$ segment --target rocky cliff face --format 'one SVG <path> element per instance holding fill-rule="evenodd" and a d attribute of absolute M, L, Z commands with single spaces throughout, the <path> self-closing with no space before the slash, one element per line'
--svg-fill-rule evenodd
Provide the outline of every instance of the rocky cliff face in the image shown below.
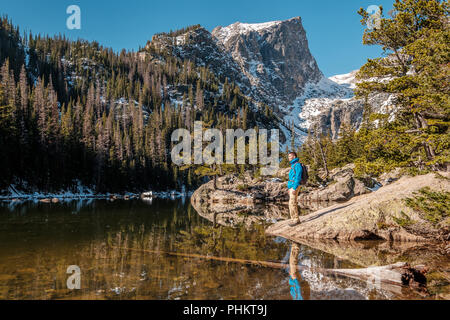
<path fill-rule="evenodd" d="M 288 106 L 299 96 L 303 94 L 308 83 L 316 83 L 323 79 L 323 75 L 309 49 L 305 31 L 299 16 L 285 21 L 276 21 L 264 23 L 250 24 L 237 22 L 229 26 L 215 28 L 212 33 L 201 27 L 192 28 L 181 34 L 157 34 L 152 39 L 152 43 L 171 51 L 177 58 L 190 60 L 201 66 L 206 66 L 216 74 L 226 77 L 238 84 L 242 92 L 250 96 L 258 102 L 263 102 L 274 108 Z"/>
<path fill-rule="evenodd" d="M 362 122 L 366 103 L 363 99 L 357 99 L 353 97 L 349 99 L 327 99 L 320 104 L 318 108 L 314 110 L 313 117 L 311 114 L 306 114 L 308 106 L 304 108 L 300 114 L 300 119 L 305 119 L 306 127 L 309 128 L 317 124 L 318 131 L 324 134 L 331 134 L 332 139 L 338 139 L 341 126 L 345 123 L 356 129 L 360 127 Z M 368 97 L 368 104 L 370 104 L 372 112 L 389 114 L 393 115 L 395 110 L 393 102 L 394 100 L 392 95 L 386 94 L 375 94 Z"/>
<path fill-rule="evenodd" d="M 218 76 L 225 77 L 239 84 L 241 90 L 246 94 L 250 94 L 250 82 L 233 59 L 230 53 L 226 52 L 222 46 L 213 37 L 210 32 L 202 27 L 198 27 L 176 36 L 172 36 L 165 34 L 157 35 L 152 38 L 152 43 L 156 44 L 160 47 L 171 51 L 173 55 L 182 60 L 189 60 L 193 62 L 198 66 L 202 66 L 207 67 Z"/>
<path fill-rule="evenodd" d="M 340 97 L 335 95 L 330 97 L 322 96 L 317 98 L 315 97 L 306 99 L 300 109 L 299 115 L 301 128 L 306 129 L 314 128 L 317 124 L 317 130 L 324 134 L 330 133 L 333 140 L 338 138 L 341 125 L 345 123 L 357 130 L 361 125 L 366 104 L 370 105 L 371 112 L 389 114 L 392 120 L 396 111 L 394 106 L 395 96 L 388 94 L 375 94 L 369 95 L 367 101 L 364 99 L 356 99 L 353 94 L 352 90 L 356 88 L 357 81 L 355 78 L 358 69 L 347 74 L 339 75 L 331 77 L 328 80 L 336 84 L 340 85 L 341 89 L 348 90 L 346 96 Z"/>
<path fill-rule="evenodd" d="M 217 27 L 212 31 L 212 35 L 227 53 L 228 51 L 241 70 L 249 80 L 254 90 L 253 95 L 271 105 L 288 105 L 298 96 L 303 93 L 305 87 L 308 82 L 318 82 L 323 76 L 314 58 L 310 53 L 306 36 L 300 17 L 296 17 L 285 21 L 276 21 L 264 23 L 250 24 L 237 22 L 227 27 Z"/>

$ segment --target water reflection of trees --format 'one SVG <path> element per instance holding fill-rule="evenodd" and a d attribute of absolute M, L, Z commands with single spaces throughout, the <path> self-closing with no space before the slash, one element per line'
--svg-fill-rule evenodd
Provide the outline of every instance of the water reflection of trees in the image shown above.
<path fill-rule="evenodd" d="M 286 247 L 284 243 L 274 242 L 273 239 L 265 235 L 265 228 L 263 224 L 255 225 L 249 228 L 244 225 L 239 225 L 234 228 L 219 226 L 217 229 L 210 226 L 199 226 L 192 229 L 190 233 L 181 231 L 176 243 L 176 249 L 185 252 L 191 252 L 207 254 L 224 257 L 236 258 L 253 260 L 274 261 L 278 261 L 282 259 Z"/>
<path fill-rule="evenodd" d="M 269 242 L 253 234 L 245 234 L 245 230 L 226 230 L 214 229 L 212 224 L 197 215 L 190 205 L 153 203 L 151 208 L 116 201 L 114 206 L 97 203 L 85 211 L 82 207 L 74 216 L 73 207 L 60 204 L 58 214 L 48 214 L 48 210 L 40 206 L 28 213 L 27 221 L 33 221 L 32 225 L 17 227 L 14 223 L 23 222 L 23 217 L 13 214 L 9 222 L 8 233 L 1 236 L 5 246 L 13 244 L 12 235 L 28 232 L 30 227 L 37 236 L 27 252 L 23 250 L 23 244 L 16 243 L 16 250 L 0 251 L 5 259 L 0 260 L 0 297 L 7 299 L 125 299 L 174 299 L 181 298 L 214 299 L 228 298 L 232 299 L 287 298 L 288 290 L 278 290 L 277 285 L 281 280 L 279 270 L 265 270 L 261 272 L 261 268 L 182 257 L 173 257 L 162 254 L 149 254 L 138 250 L 194 252 L 204 254 L 227 254 L 231 256 L 261 257 L 279 259 L 281 254 L 274 248 L 262 256 L 257 251 L 256 246 L 270 246 Z M 66 267 L 73 264 L 80 265 L 82 272 L 82 289 L 78 291 L 66 290 Z M 198 241 L 200 245 L 193 248 L 189 241 Z M 185 235 L 194 235 L 190 239 Z M 138 251 L 125 250 L 132 248 Z"/>

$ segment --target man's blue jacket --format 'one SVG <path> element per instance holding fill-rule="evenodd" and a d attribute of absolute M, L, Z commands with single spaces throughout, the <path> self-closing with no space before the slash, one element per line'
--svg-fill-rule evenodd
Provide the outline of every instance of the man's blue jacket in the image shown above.
<path fill-rule="evenodd" d="M 296 190 L 300 185 L 301 183 L 302 171 L 302 167 L 297 157 L 290 162 L 291 164 L 291 169 L 289 173 L 289 180 L 287 185 L 288 189 L 292 189 Z"/>

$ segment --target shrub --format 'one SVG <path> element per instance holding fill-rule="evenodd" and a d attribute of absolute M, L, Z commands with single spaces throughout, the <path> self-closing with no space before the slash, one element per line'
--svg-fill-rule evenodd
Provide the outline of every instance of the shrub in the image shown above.
<path fill-rule="evenodd" d="M 249 190 L 249 186 L 246 184 L 241 185 L 241 184 L 237 186 L 237 189 L 240 191 L 247 191 Z"/>
<path fill-rule="evenodd" d="M 419 190 L 414 197 L 405 199 L 406 205 L 416 211 L 422 214 L 425 219 L 433 224 L 437 224 L 445 220 L 449 216 L 450 208 L 450 192 L 445 192 L 433 191 L 428 186 Z M 446 223 L 448 224 L 448 219 Z"/>

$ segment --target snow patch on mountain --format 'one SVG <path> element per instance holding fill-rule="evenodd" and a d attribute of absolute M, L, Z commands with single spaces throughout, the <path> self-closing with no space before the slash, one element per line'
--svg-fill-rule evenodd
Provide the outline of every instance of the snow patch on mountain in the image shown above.
<path fill-rule="evenodd" d="M 354 96 L 353 91 L 349 86 L 337 83 L 324 77 L 316 83 L 308 82 L 305 87 L 303 94 L 295 99 L 292 104 L 284 108 L 280 108 L 285 115 L 283 118 L 285 123 L 289 126 L 292 122 L 296 130 L 300 135 L 304 136 L 314 121 L 315 117 L 319 115 L 324 110 L 330 107 L 335 102 L 338 100 L 346 100 L 350 99 Z M 300 144 L 304 141 L 296 141 Z"/>
<path fill-rule="evenodd" d="M 309 82 L 305 87 L 303 94 L 294 100 L 292 104 L 283 109 L 284 114 L 283 121 L 285 125 L 290 129 L 294 123 L 295 132 L 300 135 L 300 139 L 296 138 L 295 145 L 301 145 L 305 139 L 305 133 L 302 137 L 300 132 L 308 132 L 312 129 L 325 134 L 331 134 L 332 139 L 337 139 L 339 135 L 339 130 L 342 123 L 349 123 L 354 129 L 358 130 L 361 125 L 366 102 L 362 99 L 357 99 L 353 92 L 358 82 L 355 77 L 358 69 L 347 74 L 333 76 L 328 79 L 324 77 L 317 83 Z M 378 93 L 369 95 L 367 102 L 372 107 L 372 112 L 385 114 L 389 115 L 388 121 L 394 121 L 397 110 L 395 106 L 396 102 L 395 95 Z M 389 77 L 381 79 L 370 79 L 367 81 L 378 81 L 383 82 L 390 81 Z"/>
<path fill-rule="evenodd" d="M 237 34 L 245 34 L 256 31 L 257 32 L 273 27 L 282 23 L 282 21 L 270 21 L 272 22 L 256 23 L 252 24 L 250 23 L 245 23 L 237 22 L 228 26 L 224 27 L 219 26 L 216 29 L 215 37 L 223 43 L 228 41 L 231 37 Z"/>
<path fill-rule="evenodd" d="M 359 70 L 355 70 L 351 72 L 346 74 L 336 75 L 329 78 L 332 81 L 339 84 L 347 87 L 351 89 L 355 89 L 356 87 L 357 80 L 356 79 L 356 74 L 358 71 Z"/>

